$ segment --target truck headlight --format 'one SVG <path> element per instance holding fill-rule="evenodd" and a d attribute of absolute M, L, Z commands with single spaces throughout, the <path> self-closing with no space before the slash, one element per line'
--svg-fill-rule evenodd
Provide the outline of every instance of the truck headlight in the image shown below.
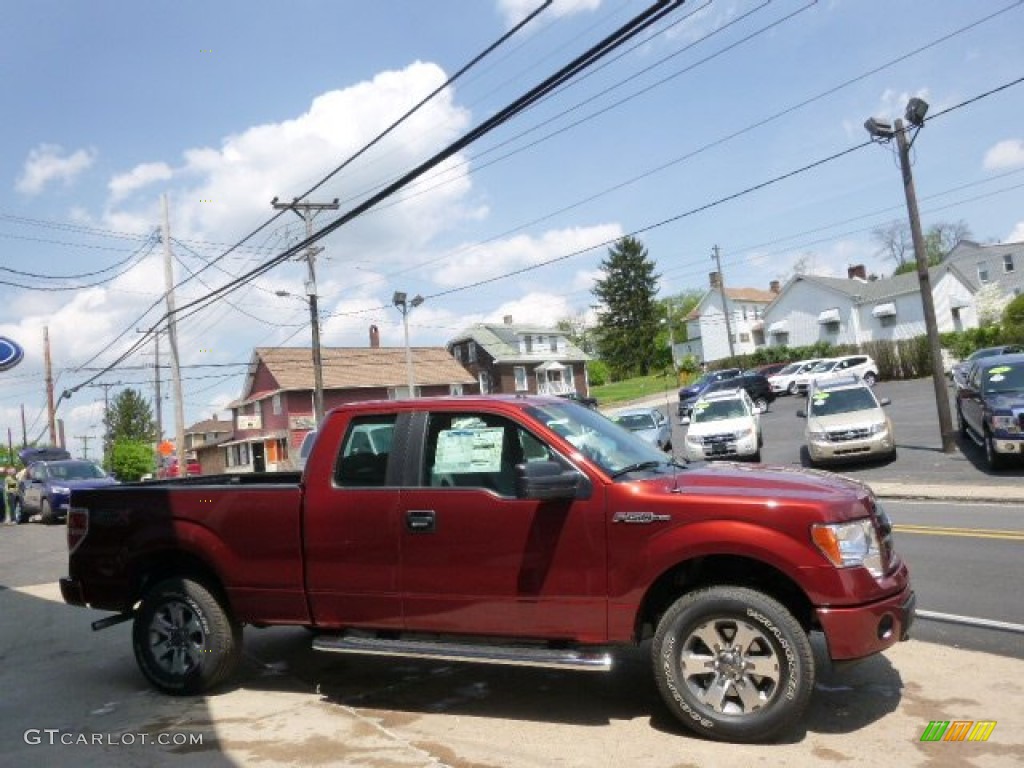
<path fill-rule="evenodd" d="M 823 442 L 827 441 L 827 434 L 825 430 L 810 430 L 808 433 L 810 440 L 817 442 Z"/>
<path fill-rule="evenodd" d="M 686 443 L 691 445 L 698 446 L 702 446 L 703 442 L 702 438 L 698 436 L 694 436 L 686 435 Z"/>
<path fill-rule="evenodd" d="M 886 432 L 887 428 L 886 424 L 883 420 L 883 422 L 874 423 L 870 425 L 868 429 L 870 435 L 874 435 L 879 434 Z"/>
<path fill-rule="evenodd" d="M 1018 432 L 1018 426 L 1015 417 L 1011 415 L 995 415 L 991 417 L 991 424 L 993 429 L 1014 432 Z"/>
<path fill-rule="evenodd" d="M 748 428 L 744 429 L 736 430 L 735 437 L 736 440 L 742 440 L 752 436 L 754 432 L 752 428 Z"/>
<path fill-rule="evenodd" d="M 883 575 L 880 546 L 876 531 L 870 519 L 864 519 L 847 523 L 821 524 L 812 526 L 812 539 L 824 556 L 837 568 L 864 567 L 876 578 Z"/>

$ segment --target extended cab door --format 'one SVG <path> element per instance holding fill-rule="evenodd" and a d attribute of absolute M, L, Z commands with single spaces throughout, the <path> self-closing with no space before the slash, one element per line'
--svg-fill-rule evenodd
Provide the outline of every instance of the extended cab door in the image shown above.
<path fill-rule="evenodd" d="M 307 593 L 315 623 L 329 627 L 361 626 L 401 628 L 402 610 L 399 583 L 399 464 L 396 435 L 406 434 L 409 414 L 361 413 L 347 419 L 339 416 L 328 419 L 309 458 L 305 472 L 304 538 Z"/>
<path fill-rule="evenodd" d="M 571 465 L 535 434 L 504 415 L 477 410 L 455 410 L 450 403 L 418 417 L 425 420 L 418 467 L 401 492 L 399 508 L 402 561 L 401 584 L 406 627 L 410 630 L 488 635 L 527 636 L 602 641 L 607 635 L 605 534 L 601 495 L 596 489 L 585 499 L 541 501 L 516 498 L 516 463 L 553 459 L 571 470 Z"/>

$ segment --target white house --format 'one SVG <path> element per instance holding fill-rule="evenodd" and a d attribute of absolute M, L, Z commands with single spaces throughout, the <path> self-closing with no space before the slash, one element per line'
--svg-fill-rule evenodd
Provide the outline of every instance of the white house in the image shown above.
<path fill-rule="evenodd" d="M 675 344 L 674 357 L 678 359 L 691 355 L 701 362 L 710 362 L 730 357 L 730 346 L 718 272 L 710 272 L 710 288 L 686 318 L 687 341 Z M 779 291 L 779 283 L 773 280 L 768 291 L 752 288 L 731 288 L 726 286 L 724 290 L 729 312 L 729 324 L 733 340 L 733 351 L 734 355 L 749 354 L 765 344 L 762 319 L 765 309 L 776 297 Z"/>
<path fill-rule="evenodd" d="M 847 279 L 812 275 L 796 275 L 788 281 L 774 301 L 765 309 L 763 321 L 767 345 L 797 347 L 824 341 L 835 345 L 846 344 L 858 345 L 869 341 L 906 339 L 926 334 L 918 275 L 914 272 L 875 280 L 866 280 L 864 266 L 849 267 Z M 977 327 L 978 319 L 968 281 L 953 264 L 944 264 L 929 270 L 938 330 L 944 332 Z"/>
<path fill-rule="evenodd" d="M 997 285 L 1005 300 L 1010 300 L 1024 292 L 1024 242 L 988 244 L 984 245 L 964 239 L 947 256 L 943 263 L 956 266 L 974 294 L 987 285 Z"/>

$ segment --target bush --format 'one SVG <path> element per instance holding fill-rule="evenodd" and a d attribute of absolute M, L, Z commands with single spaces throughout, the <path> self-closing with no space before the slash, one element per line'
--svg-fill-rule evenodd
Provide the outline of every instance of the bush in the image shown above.
<path fill-rule="evenodd" d="M 610 375 L 608 366 L 603 360 L 593 360 L 588 363 L 587 369 L 588 371 L 589 384 L 592 386 L 600 386 L 609 383 Z"/>

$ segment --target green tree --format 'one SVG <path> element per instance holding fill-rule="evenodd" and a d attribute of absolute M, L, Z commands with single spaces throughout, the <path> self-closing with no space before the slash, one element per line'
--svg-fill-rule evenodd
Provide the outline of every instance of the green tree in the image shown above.
<path fill-rule="evenodd" d="M 111 403 L 104 419 L 108 439 L 111 444 L 120 440 L 125 440 L 150 443 L 156 440 L 156 429 L 150 405 L 137 390 L 129 388 L 121 391 Z"/>
<path fill-rule="evenodd" d="M 153 447 L 149 442 L 145 442 L 126 439 L 118 439 L 113 442 L 110 454 L 110 471 L 114 473 L 119 480 L 126 481 L 137 481 L 144 475 L 153 473 L 155 469 L 155 455 Z"/>
<path fill-rule="evenodd" d="M 1002 315 L 1002 325 L 1004 338 L 1010 342 L 1017 342 L 1024 343 L 1024 293 L 1014 298 L 1005 308 Z"/>
<path fill-rule="evenodd" d="M 597 347 L 602 358 L 608 365 L 613 377 L 619 379 L 633 375 L 647 375 L 656 364 L 656 338 L 659 328 L 660 312 L 654 297 L 657 292 L 659 275 L 654 273 L 655 265 L 648 257 L 648 252 L 640 241 L 631 237 L 624 237 L 611 247 L 600 265 L 605 277 L 596 282 L 593 292 L 600 302 L 598 309 Z"/>

